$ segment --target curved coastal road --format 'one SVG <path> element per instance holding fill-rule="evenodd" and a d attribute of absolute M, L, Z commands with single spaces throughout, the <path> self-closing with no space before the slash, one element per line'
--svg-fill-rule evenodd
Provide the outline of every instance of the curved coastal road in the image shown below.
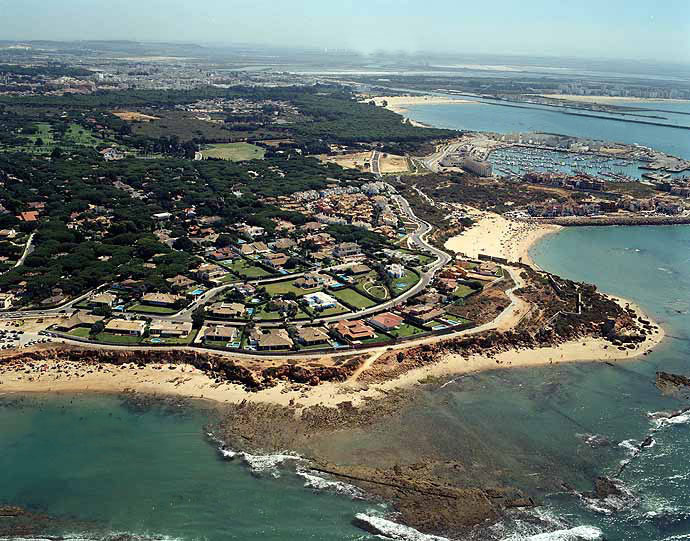
<path fill-rule="evenodd" d="M 53 340 L 53 343 L 63 343 L 93 349 L 147 351 L 168 351 L 179 350 L 209 353 L 237 359 L 271 360 L 318 359 L 325 357 L 338 357 L 365 354 L 375 354 L 380 356 L 381 352 L 400 350 L 427 344 L 431 344 L 492 330 L 505 330 L 515 326 L 525 315 L 526 302 L 514 294 L 516 290 L 523 287 L 524 283 L 516 270 L 506 266 L 507 271 L 515 282 L 515 286 L 505 291 L 511 302 L 494 320 L 475 327 L 437 336 L 429 336 L 396 344 L 373 346 L 369 348 L 335 350 L 326 352 L 310 353 L 293 352 L 288 354 L 279 352 L 271 352 L 265 355 L 259 355 L 255 353 L 249 353 L 226 351 L 201 347 L 166 346 L 109 345 L 68 339 L 61 336 Z M 46 335 L 38 333 L 25 333 L 28 338 L 39 338 Z"/>

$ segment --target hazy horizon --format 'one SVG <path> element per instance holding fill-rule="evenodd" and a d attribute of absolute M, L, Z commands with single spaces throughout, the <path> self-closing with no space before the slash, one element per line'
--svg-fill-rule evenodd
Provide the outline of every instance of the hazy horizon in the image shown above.
<path fill-rule="evenodd" d="M 387 52 L 403 54 L 450 54 L 590 58 L 690 63 L 690 3 L 674 0 L 657 7 L 645 2 L 616 0 L 604 3 L 585 0 L 577 4 L 537 0 L 524 4 L 498 0 L 487 7 L 442 0 L 421 3 L 407 0 L 353 0 L 337 5 L 326 5 L 315 0 L 272 1 L 266 0 L 207 0 L 202 8 L 181 0 L 114 0 L 103 6 L 88 0 L 57 0 L 48 4 L 43 0 L 0 0 L 0 9 L 5 15 L 0 22 L 0 39 L 21 41 L 40 40 L 128 40 L 146 42 L 197 43 L 207 45 L 243 45 L 350 50 L 361 53 Z"/>

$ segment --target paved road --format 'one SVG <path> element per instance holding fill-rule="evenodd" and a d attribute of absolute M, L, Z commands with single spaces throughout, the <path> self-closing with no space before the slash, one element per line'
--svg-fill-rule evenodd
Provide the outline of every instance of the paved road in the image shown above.
<path fill-rule="evenodd" d="M 249 283 L 255 285 L 264 285 L 273 282 L 284 280 L 288 278 L 292 279 L 297 278 L 311 272 L 315 272 L 319 269 L 313 269 L 308 271 L 268 278 L 234 282 L 217 286 L 208 290 L 197 298 L 188 306 L 181 311 L 171 315 L 159 314 L 148 314 L 157 319 L 183 322 L 192 320 L 192 314 L 197 307 L 207 302 L 225 289 L 232 287 L 239 283 Z M 95 289 L 91 290 L 68 302 L 59 306 L 48 309 L 31 310 L 8 312 L 0 312 L 0 319 L 9 319 L 32 318 L 48 317 L 71 312 L 76 309 L 76 305 L 98 292 L 107 288 L 109 284 L 104 284 Z M 352 263 L 346 263 L 328 267 L 319 270 L 337 270 L 349 267 Z M 138 315 L 133 312 L 129 315 Z"/>
<path fill-rule="evenodd" d="M 406 214 L 409 220 L 417 224 L 417 230 L 409 235 L 411 240 L 418 248 L 424 251 L 428 251 L 437 256 L 437 260 L 426 271 L 421 273 L 419 282 L 402 294 L 384 303 L 356 312 L 325 318 L 316 319 L 315 322 L 327 323 L 347 319 L 361 318 L 382 311 L 390 309 L 423 291 L 431 282 L 438 271 L 452 260 L 451 256 L 445 252 L 434 247 L 426 241 L 426 237 L 433 228 L 430 224 L 418 218 L 411 209 L 406 199 L 399 195 L 394 195 L 393 198 L 399 206 L 401 213 Z"/>
<path fill-rule="evenodd" d="M 101 287 L 89 291 L 78 297 L 62 305 L 50 309 L 32 310 L 8 312 L 0 312 L 0 319 L 12 319 L 46 317 L 55 316 L 64 313 L 68 313 L 73 310 L 74 306 L 104 288 L 106 286 L 99 286 Z"/>
<path fill-rule="evenodd" d="M 410 207 L 406 199 L 399 195 L 394 195 L 393 199 L 397 203 L 401 213 L 406 215 L 409 220 L 417 224 L 417 230 L 409 235 L 410 240 L 416 248 L 430 252 L 438 258 L 425 272 L 422 272 L 418 283 L 400 295 L 383 303 L 359 311 L 327 317 L 313 319 L 314 323 L 330 323 L 342 320 L 359 319 L 382 311 L 389 310 L 424 290 L 433 280 L 435 274 L 452 260 L 451 256 L 445 252 L 433 246 L 426 241 L 426 236 L 433 230 L 433 226 L 417 217 Z M 267 322 L 260 325 L 267 327 L 282 325 L 282 322 Z"/>
<path fill-rule="evenodd" d="M 16 262 L 14 266 L 15 268 L 21 266 L 24 262 L 26 258 L 33 250 L 33 240 L 36 233 L 31 233 L 28 238 L 24 249 L 20 259 Z"/>
<path fill-rule="evenodd" d="M 418 159 L 423 163 L 425 167 L 434 172 L 438 172 L 440 167 L 439 164 L 447 155 L 456 151 L 463 144 L 459 143 L 456 143 L 447 145 L 440 150 L 426 157 Z"/>
<path fill-rule="evenodd" d="M 373 151 L 372 154 L 371 163 L 370 167 L 371 173 L 379 177 L 381 176 L 380 167 L 380 163 L 381 153 L 377 151 Z"/>

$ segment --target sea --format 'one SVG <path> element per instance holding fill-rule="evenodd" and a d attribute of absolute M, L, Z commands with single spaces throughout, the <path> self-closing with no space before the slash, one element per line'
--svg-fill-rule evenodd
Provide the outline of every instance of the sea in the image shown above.
<path fill-rule="evenodd" d="M 523 487 L 540 505 L 534 510 L 512 512 L 498 524 L 484 525 L 459 539 L 510 541 L 581 540 L 690 540 L 690 413 L 677 413 L 690 404 L 685 398 L 665 396 L 655 387 L 655 373 L 659 370 L 690 375 L 690 226 L 570 228 L 545 238 L 530 253 L 540 267 L 567 277 L 596 284 L 601 290 L 633 300 L 666 329 L 667 339 L 652 353 L 633 361 L 610 363 L 599 361 L 487 372 L 427 385 L 414 403 L 375 434 L 340 434 L 330 445 L 357 449 L 360 456 L 434 456 L 461 464 L 468 484 Z M 9 531 L 13 519 L 0 517 L 0 539 L 105 539 L 210 540 L 242 539 L 289 540 L 378 540 L 352 524 L 355 517 L 377 524 L 392 539 L 439 541 L 385 519 L 389 509 L 344 484 L 317 476 L 289 450 L 274 456 L 235 455 L 222 447 L 211 432 L 215 414 L 202 404 L 151 401 L 142 405 L 130 396 L 62 395 L 2 395 L 0 390 L 0 504 L 22 506 L 32 513 L 19 530 Z M 600 502 L 586 495 L 598 476 L 610 477 L 623 494 Z M 524 119 L 525 129 L 547 129 L 536 120 Z M 459 119 L 468 105 L 457 105 Z M 457 128 L 466 121 L 446 122 Z M 472 125 L 470 129 L 497 129 L 484 126 Z M 414 120 L 430 122 L 423 114 Z M 512 120 L 503 126 L 513 131 Z"/>

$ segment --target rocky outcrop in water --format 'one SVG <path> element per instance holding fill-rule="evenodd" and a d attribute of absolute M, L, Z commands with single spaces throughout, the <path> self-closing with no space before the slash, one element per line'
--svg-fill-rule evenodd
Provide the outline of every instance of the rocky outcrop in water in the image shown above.
<path fill-rule="evenodd" d="M 588 497 L 599 499 L 603 499 L 612 496 L 620 496 L 624 494 L 618 483 L 614 480 L 604 476 L 600 476 L 595 481 L 593 491 L 585 494 Z"/>
<path fill-rule="evenodd" d="M 583 501 L 594 511 L 608 515 L 616 513 L 632 507 L 639 504 L 640 499 L 619 480 L 601 476 L 596 479 L 594 483 L 594 489 L 590 492 L 585 492 L 580 495 Z"/>
<path fill-rule="evenodd" d="M 64 539 L 61 537 L 46 537 L 40 534 L 49 530 L 54 531 L 57 529 L 64 530 L 84 531 L 93 525 L 85 522 L 59 519 L 43 514 L 33 512 L 26 508 L 14 505 L 0 503 L 0 538 L 7 539 L 16 539 L 37 538 L 39 535 L 41 539 Z"/>
<path fill-rule="evenodd" d="M 662 393 L 672 395 L 690 391 L 690 378 L 685 376 L 661 371 L 656 372 L 656 386 Z"/>
<path fill-rule="evenodd" d="M 358 466 L 338 466 L 330 464 L 324 464 L 313 468 L 315 471 L 329 475 L 359 486 L 369 493 L 392 502 L 404 523 L 423 532 L 456 532 L 488 520 L 497 520 L 505 509 L 521 507 L 533 507 L 536 503 L 516 489 L 508 488 L 485 489 L 461 487 L 446 484 L 428 474 L 428 469 L 422 465 L 397 466 L 388 470 Z"/>

